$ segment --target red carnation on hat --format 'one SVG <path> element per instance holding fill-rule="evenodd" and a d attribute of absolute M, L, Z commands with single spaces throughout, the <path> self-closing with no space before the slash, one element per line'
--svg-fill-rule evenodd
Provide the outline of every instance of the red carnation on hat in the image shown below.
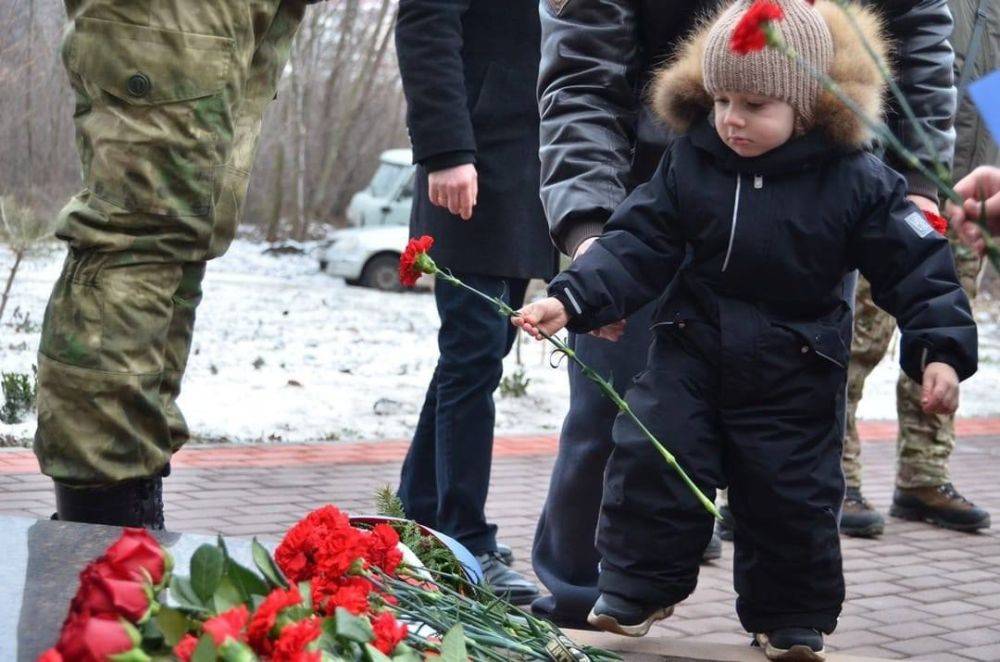
<path fill-rule="evenodd" d="M 781 20 L 784 15 L 781 7 L 771 0 L 755 0 L 754 4 L 747 10 L 736 26 L 730 40 L 730 49 L 740 55 L 761 50 L 767 45 L 767 35 L 764 28 L 769 22 Z"/>

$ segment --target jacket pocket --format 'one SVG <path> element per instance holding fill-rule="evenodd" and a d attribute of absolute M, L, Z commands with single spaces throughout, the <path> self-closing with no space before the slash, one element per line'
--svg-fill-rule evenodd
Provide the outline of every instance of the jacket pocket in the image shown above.
<path fill-rule="evenodd" d="M 802 354 L 813 354 L 820 359 L 846 370 L 850 356 L 850 352 L 837 328 L 826 324 L 815 322 L 771 322 L 774 326 L 791 332 L 803 343 L 800 350 Z"/>
<path fill-rule="evenodd" d="M 213 205 L 214 169 L 228 160 L 234 129 L 229 95 L 224 92 L 235 56 L 234 39 L 168 30 L 84 17 L 78 18 L 64 45 L 67 67 L 79 96 L 76 118 L 85 182 L 92 194 L 127 211 L 174 216 L 200 216 L 209 214 Z"/>

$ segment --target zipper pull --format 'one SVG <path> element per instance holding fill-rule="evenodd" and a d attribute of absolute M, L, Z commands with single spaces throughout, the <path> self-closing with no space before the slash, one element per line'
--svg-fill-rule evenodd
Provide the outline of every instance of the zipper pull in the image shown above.
<path fill-rule="evenodd" d="M 758 190 L 763 188 L 763 175 L 754 175 L 754 189 L 758 189 Z"/>

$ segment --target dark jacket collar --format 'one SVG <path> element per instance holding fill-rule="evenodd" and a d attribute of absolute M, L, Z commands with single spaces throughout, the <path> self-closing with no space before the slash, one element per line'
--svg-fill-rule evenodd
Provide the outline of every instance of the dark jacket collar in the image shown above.
<path fill-rule="evenodd" d="M 708 153 L 720 168 L 728 171 L 763 175 L 790 172 L 810 167 L 855 150 L 849 147 L 834 145 L 821 132 L 813 131 L 791 139 L 775 149 L 756 157 L 741 157 L 729 148 L 718 135 L 710 119 L 706 118 L 694 126 L 688 135 L 693 145 L 704 152 Z"/>

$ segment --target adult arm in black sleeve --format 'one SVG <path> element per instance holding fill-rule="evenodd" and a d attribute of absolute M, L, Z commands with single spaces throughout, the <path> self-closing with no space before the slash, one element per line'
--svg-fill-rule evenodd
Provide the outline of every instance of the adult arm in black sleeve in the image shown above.
<path fill-rule="evenodd" d="M 905 182 L 894 172 L 868 156 L 871 174 L 869 202 L 863 219 L 854 230 L 851 250 L 856 264 L 871 284 L 874 302 L 895 317 L 902 333 L 900 364 L 908 376 L 920 384 L 924 367 L 930 362 L 943 362 L 954 368 L 960 379 L 966 379 L 977 370 L 977 331 L 967 296 L 959 283 L 949 242 L 930 227 L 920 211 L 906 199 Z"/>
<path fill-rule="evenodd" d="M 686 242 L 679 226 L 673 175 L 669 165 L 669 151 L 650 181 L 636 188 L 615 211 L 598 240 L 567 269 L 550 282 L 549 294 L 562 302 L 571 318 L 566 328 L 577 333 L 586 332 L 623 319 L 663 293 L 685 258 Z"/>
<path fill-rule="evenodd" d="M 464 70 L 461 54 L 463 41 L 462 18 L 472 0 L 400 0 L 395 32 L 396 46 L 404 93 L 407 103 L 407 121 L 414 153 L 414 161 L 422 164 L 430 171 L 475 162 L 476 143 L 468 110 Z"/>
<path fill-rule="evenodd" d="M 899 87 L 913 110 L 920 127 L 930 140 L 931 148 L 926 147 L 914 125 L 891 98 L 887 121 L 890 131 L 925 165 L 932 169 L 935 162 L 941 163 L 950 170 L 955 148 L 954 119 L 957 107 L 957 92 L 954 86 L 954 53 L 949 40 L 954 24 L 946 0 L 883 0 L 876 4 L 883 9 L 887 31 L 894 41 L 893 67 Z M 891 151 L 886 154 L 886 162 L 906 177 L 908 193 L 924 196 L 934 200 L 938 199 L 938 190 L 931 180 L 904 162 L 898 155 Z"/>
<path fill-rule="evenodd" d="M 573 255 L 581 242 L 599 234 L 613 211 L 626 196 L 630 186 L 628 179 L 635 138 L 637 116 L 641 101 L 637 86 L 640 39 L 633 0 L 572 0 L 560 3 L 558 11 L 546 0 L 540 0 L 542 47 L 538 88 L 541 122 L 541 196 L 554 243 L 564 254 Z"/>

